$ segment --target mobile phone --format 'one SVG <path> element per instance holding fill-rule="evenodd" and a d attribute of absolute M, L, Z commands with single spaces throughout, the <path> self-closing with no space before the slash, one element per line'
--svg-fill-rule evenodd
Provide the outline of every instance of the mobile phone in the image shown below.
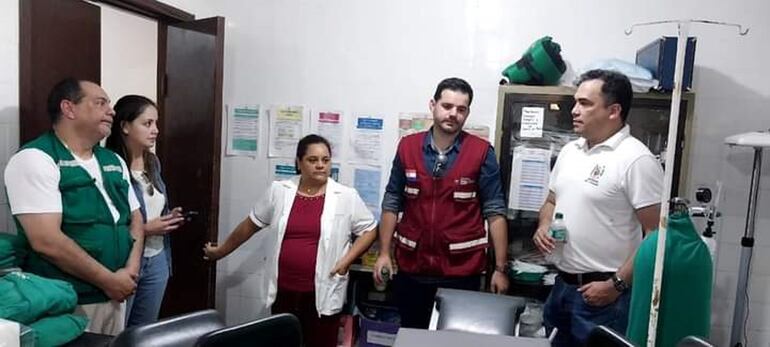
<path fill-rule="evenodd" d="M 195 217 L 199 215 L 199 212 L 197 211 L 187 211 L 183 212 L 184 221 L 188 222 L 192 221 L 194 218 Z"/>

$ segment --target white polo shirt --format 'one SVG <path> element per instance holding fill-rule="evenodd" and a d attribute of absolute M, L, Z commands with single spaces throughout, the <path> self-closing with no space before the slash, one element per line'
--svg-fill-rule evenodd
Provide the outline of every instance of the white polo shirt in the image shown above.
<path fill-rule="evenodd" d="M 630 127 L 626 124 L 622 129 L 603 142 L 589 149 L 586 140 L 582 138 L 570 142 L 563 147 L 552 170 L 549 188 L 555 195 L 555 212 L 563 213 L 568 232 L 568 241 L 564 247 L 562 258 L 557 266 L 560 270 L 571 273 L 600 272 L 615 272 L 625 261 L 631 252 L 637 248 L 642 238 L 641 225 L 636 216 L 635 210 L 659 203 L 661 198 L 663 175 L 661 166 L 646 146 L 630 135 Z"/>

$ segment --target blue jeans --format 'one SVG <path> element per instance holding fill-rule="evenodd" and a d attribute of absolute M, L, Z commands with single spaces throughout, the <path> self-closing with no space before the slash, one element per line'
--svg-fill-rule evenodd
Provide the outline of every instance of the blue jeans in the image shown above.
<path fill-rule="evenodd" d="M 155 322 L 157 321 L 169 276 L 169 265 L 165 249 L 160 253 L 151 257 L 142 257 L 138 283 L 135 295 L 127 300 L 127 311 L 126 328 Z"/>
<path fill-rule="evenodd" d="M 630 290 L 626 291 L 619 296 L 614 303 L 604 306 L 592 306 L 585 303 L 581 293 L 577 291 L 580 286 L 565 283 L 561 278 L 557 277 L 555 284 L 544 306 L 544 322 L 549 332 L 555 327 L 559 329 L 551 346 L 583 346 L 593 328 L 597 325 L 604 325 L 624 335 L 627 325 L 630 300 Z"/>

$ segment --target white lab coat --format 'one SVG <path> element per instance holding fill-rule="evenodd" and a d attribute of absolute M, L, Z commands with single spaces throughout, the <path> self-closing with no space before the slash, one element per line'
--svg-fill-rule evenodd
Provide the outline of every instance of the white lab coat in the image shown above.
<path fill-rule="evenodd" d="M 318 313 L 324 315 L 333 315 L 340 311 L 344 303 L 349 275 L 342 276 L 338 275 L 330 276 L 330 272 L 336 263 L 352 247 L 351 237 L 372 229 L 377 225 L 374 217 L 355 190 L 340 184 L 329 178 L 326 188 L 325 199 L 321 219 L 321 230 L 316 258 L 315 281 L 315 300 Z M 248 217 L 258 226 L 266 229 L 260 232 L 278 233 L 266 239 L 276 243 L 267 247 L 265 276 L 267 288 L 267 298 L 265 303 L 268 308 L 274 303 L 277 291 L 278 263 L 281 246 L 289 216 L 297 191 L 299 175 L 288 180 L 273 182 L 267 193 L 254 207 Z"/>

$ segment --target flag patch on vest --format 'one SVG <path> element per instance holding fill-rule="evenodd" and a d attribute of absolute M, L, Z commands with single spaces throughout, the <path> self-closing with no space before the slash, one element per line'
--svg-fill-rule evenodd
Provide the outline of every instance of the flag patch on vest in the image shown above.
<path fill-rule="evenodd" d="M 104 172 L 122 172 L 123 171 L 121 166 L 119 165 L 106 165 L 102 167 Z"/>
<path fill-rule="evenodd" d="M 416 170 L 412 170 L 406 169 L 405 172 L 406 179 L 409 181 L 417 181 L 417 174 Z"/>
<path fill-rule="evenodd" d="M 456 182 L 460 185 L 464 185 L 473 184 L 476 182 L 472 178 L 462 177 Z"/>

